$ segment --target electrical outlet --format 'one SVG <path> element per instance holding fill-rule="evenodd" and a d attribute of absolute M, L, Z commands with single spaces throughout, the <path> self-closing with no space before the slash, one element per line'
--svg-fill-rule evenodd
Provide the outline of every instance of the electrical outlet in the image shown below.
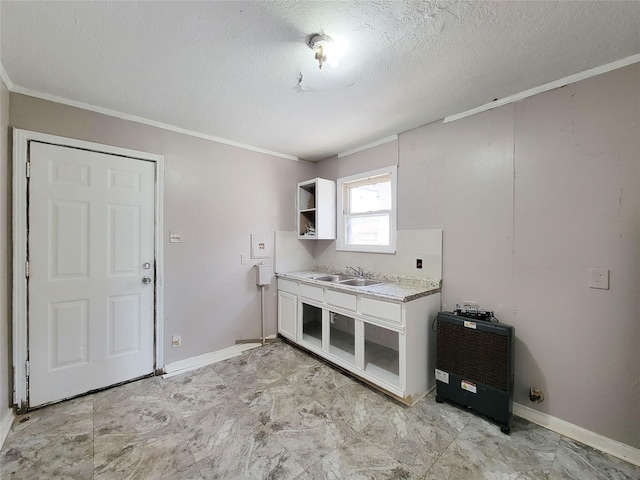
<path fill-rule="evenodd" d="M 173 335 L 172 340 L 172 348 L 176 348 L 181 346 L 181 336 L 179 335 Z"/>
<path fill-rule="evenodd" d="M 247 255 L 243 254 L 241 254 L 241 265 L 246 265 L 247 263 Z"/>
<path fill-rule="evenodd" d="M 422 259 L 416 259 L 416 268 L 418 269 L 422 269 Z"/>
<path fill-rule="evenodd" d="M 589 268 L 589 287 L 597 289 L 609 289 L 609 270 L 601 268 Z"/>

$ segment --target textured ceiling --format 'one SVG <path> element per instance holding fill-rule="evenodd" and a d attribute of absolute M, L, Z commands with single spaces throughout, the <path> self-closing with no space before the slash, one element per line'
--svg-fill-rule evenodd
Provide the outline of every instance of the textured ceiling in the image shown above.
<path fill-rule="evenodd" d="M 318 160 L 560 78 L 640 53 L 640 2 L 534 2 L 378 1 L 168 2 L 1 2 L 1 62 L 16 91 L 50 95 L 305 159 Z M 306 42 L 308 35 L 320 31 L 345 40 L 349 48 L 336 69 L 326 65 L 320 71 Z"/>

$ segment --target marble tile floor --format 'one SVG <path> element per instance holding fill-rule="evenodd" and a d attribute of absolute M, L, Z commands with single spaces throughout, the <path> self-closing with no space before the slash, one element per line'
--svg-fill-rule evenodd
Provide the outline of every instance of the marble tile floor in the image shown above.
<path fill-rule="evenodd" d="M 254 349 L 226 361 L 166 379 L 150 378 L 30 412 L 17 418 L 0 453 L 0 479 L 158 479 L 181 480 L 224 479 L 431 479 L 522 479 L 639 480 L 640 469 L 519 418 L 513 418 L 511 436 L 503 435 L 497 426 L 468 411 L 446 404 L 437 404 L 431 394 L 409 409 L 284 342 Z"/>

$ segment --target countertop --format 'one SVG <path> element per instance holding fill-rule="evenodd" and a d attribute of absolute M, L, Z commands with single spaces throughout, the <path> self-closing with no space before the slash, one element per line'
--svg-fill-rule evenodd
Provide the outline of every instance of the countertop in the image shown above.
<path fill-rule="evenodd" d="M 350 286 L 337 283 L 315 280 L 314 277 L 338 273 L 345 273 L 329 269 L 322 270 L 311 270 L 281 273 L 275 273 L 276 277 L 345 292 L 354 293 L 370 297 L 399 302 L 408 302 L 426 296 L 441 292 L 441 279 L 425 279 L 395 275 L 375 274 L 367 274 L 366 278 L 375 279 L 383 282 L 375 285 L 365 286 Z"/>

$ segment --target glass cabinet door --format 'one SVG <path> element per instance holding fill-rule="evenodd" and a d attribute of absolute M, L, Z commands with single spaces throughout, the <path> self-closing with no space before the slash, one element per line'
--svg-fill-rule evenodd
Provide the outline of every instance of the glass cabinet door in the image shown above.
<path fill-rule="evenodd" d="M 329 312 L 329 349 L 330 353 L 351 364 L 355 365 L 355 319 L 351 317 L 333 312 Z"/>
<path fill-rule="evenodd" d="M 395 386 L 400 386 L 399 357 L 399 333 L 373 324 L 364 323 L 364 370 L 382 379 Z"/>
<path fill-rule="evenodd" d="M 302 340 L 310 344 L 319 348 L 322 348 L 322 309 L 318 307 L 304 303 L 300 303 L 302 319 Z"/>

